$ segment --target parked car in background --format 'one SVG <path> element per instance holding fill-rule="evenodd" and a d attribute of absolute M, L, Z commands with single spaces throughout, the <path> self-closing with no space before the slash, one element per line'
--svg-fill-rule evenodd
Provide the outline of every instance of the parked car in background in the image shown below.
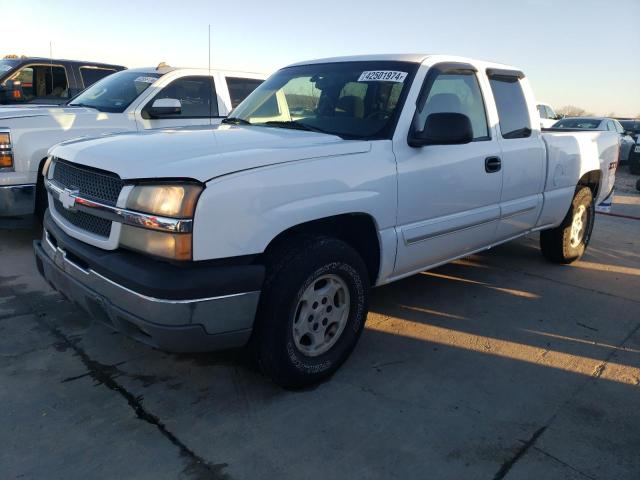
<path fill-rule="evenodd" d="M 562 116 L 557 114 L 556 113 L 551 106 L 545 103 L 537 103 L 537 109 L 540 119 L 540 123 L 542 128 L 549 128 L 553 126 L 556 122 L 558 120 L 562 118 Z"/>
<path fill-rule="evenodd" d="M 613 118 L 603 117 L 567 117 L 555 123 L 552 128 L 556 129 L 583 130 L 581 129 L 589 130 L 610 131 L 618 133 L 620 141 L 620 163 L 628 162 L 635 145 L 635 140 L 623 127 L 619 121 Z"/>
<path fill-rule="evenodd" d="M 126 68 L 122 66 L 94 62 L 32 57 L 22 57 L 8 56 L 0 60 L 0 105 L 40 104 L 51 105 L 62 104 L 99 80 L 118 71 Z"/>
<path fill-rule="evenodd" d="M 640 175 L 640 134 L 636 138 L 636 143 L 630 155 L 629 160 L 629 169 L 632 174 Z"/>
<path fill-rule="evenodd" d="M 366 321 L 370 287 L 385 284 L 535 231 L 541 231 L 541 251 L 551 262 L 570 263 L 581 257 L 587 247 L 595 219 L 594 206 L 612 194 L 619 151 L 618 134 L 605 131 L 541 132 L 534 97 L 525 75 L 515 67 L 443 55 L 372 55 L 326 59 L 296 64 L 279 70 L 247 97 L 222 124 L 212 129 L 167 129 L 64 142 L 49 150 L 51 160 L 44 172 L 51 205 L 44 217 L 43 239 L 34 244 L 38 268 L 49 283 L 107 325 L 155 347 L 175 351 L 212 350 L 251 343 L 263 371 L 284 387 L 298 387 L 319 381 L 337 370 L 354 348 Z"/>
<path fill-rule="evenodd" d="M 197 125 L 208 126 L 218 123 L 245 97 L 265 79 L 262 74 L 216 70 L 188 69 L 160 66 L 156 68 L 142 68 L 121 71 L 102 79 L 62 106 L 48 108 L 42 107 L 0 108 L 0 217 L 31 215 L 35 211 L 40 217 L 45 210 L 47 196 L 43 189 L 41 172 L 50 147 L 62 141 L 78 137 L 96 136 L 112 132 L 132 132 L 159 128 Z"/>
<path fill-rule="evenodd" d="M 627 133 L 631 136 L 637 141 L 640 136 L 640 119 L 617 119 Z"/>

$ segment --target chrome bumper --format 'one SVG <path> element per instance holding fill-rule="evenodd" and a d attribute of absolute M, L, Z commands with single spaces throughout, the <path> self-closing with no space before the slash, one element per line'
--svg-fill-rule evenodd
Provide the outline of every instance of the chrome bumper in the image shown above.
<path fill-rule="evenodd" d="M 70 259 L 65 251 L 52 243 L 45 230 L 43 240 L 34 242 L 34 247 L 38 269 L 43 276 L 56 290 L 88 312 L 98 321 L 139 341 L 164 350 L 178 352 L 190 352 L 209 351 L 244 345 L 250 337 L 260 292 L 249 292 L 210 298 L 187 300 L 171 300 L 152 298 L 135 292 L 118 284 L 90 269 L 84 268 Z"/>
<path fill-rule="evenodd" d="M 33 214 L 35 208 L 36 188 L 36 184 L 28 184 L 24 185 L 20 185 L 0 186 L 0 217 L 15 217 L 29 215 Z"/>

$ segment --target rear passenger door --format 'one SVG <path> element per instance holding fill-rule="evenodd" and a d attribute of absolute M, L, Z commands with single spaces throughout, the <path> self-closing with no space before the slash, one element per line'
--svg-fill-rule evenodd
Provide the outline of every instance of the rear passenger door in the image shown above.
<path fill-rule="evenodd" d="M 396 155 L 398 172 L 398 247 L 394 277 L 411 273 L 487 246 L 493 243 L 500 214 L 499 202 L 503 175 L 499 165 L 500 147 L 487 119 L 486 105 L 476 69 L 469 64 L 453 63 L 441 63 L 430 67 L 415 106 L 406 105 L 404 110 L 412 108 L 414 129 L 423 130 L 427 117 L 434 113 L 462 113 L 472 121 L 473 142 L 465 144 L 412 147 L 408 145 L 407 131 L 397 128 L 392 149 Z"/>
<path fill-rule="evenodd" d="M 502 192 L 500 200 L 501 217 L 496 236 L 498 240 L 504 240 L 518 235 L 531 229 L 536 225 L 542 206 L 546 156 L 540 130 L 535 123 L 535 113 L 533 100 L 530 96 L 530 91 L 521 72 L 508 70 L 488 69 L 487 73 L 491 89 L 497 108 L 499 120 L 498 137 L 501 153 L 503 176 Z"/>
<path fill-rule="evenodd" d="M 210 125 L 214 119 L 219 117 L 218 106 L 213 77 L 207 76 L 184 76 L 176 79 L 160 90 L 152 99 L 148 101 L 142 109 L 140 123 L 145 129 L 150 129 L 181 126 Z M 181 104 L 181 113 L 163 115 L 159 117 L 152 117 L 149 113 L 149 109 L 155 101 L 161 99 L 172 99 L 179 100 Z"/>

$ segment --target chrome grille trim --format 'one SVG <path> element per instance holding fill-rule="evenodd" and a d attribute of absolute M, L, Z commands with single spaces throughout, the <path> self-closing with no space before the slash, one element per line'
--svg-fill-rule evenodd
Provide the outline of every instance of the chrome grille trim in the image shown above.
<path fill-rule="evenodd" d="M 62 197 L 69 201 L 72 205 L 71 209 L 108 220 L 134 226 L 174 233 L 191 233 L 193 228 L 193 219 L 184 219 L 164 217 L 133 211 L 93 200 L 60 185 L 55 180 L 45 179 L 45 186 L 54 199 L 61 201 Z"/>
<path fill-rule="evenodd" d="M 83 211 L 74 211 L 66 209 L 58 199 L 55 197 L 53 202 L 56 213 L 65 220 L 74 226 L 88 232 L 106 239 L 110 237 L 112 223 L 111 221 L 97 216 L 92 215 Z"/>

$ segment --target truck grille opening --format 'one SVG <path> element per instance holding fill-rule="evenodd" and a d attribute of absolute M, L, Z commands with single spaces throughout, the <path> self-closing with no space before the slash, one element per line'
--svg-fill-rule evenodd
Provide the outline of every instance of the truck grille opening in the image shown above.
<path fill-rule="evenodd" d="M 123 187 L 123 182 L 116 174 L 71 164 L 67 162 L 57 159 L 55 163 L 53 178 L 57 183 L 66 188 L 73 190 L 79 190 L 80 195 L 112 206 L 116 205 L 118 198 Z"/>
<path fill-rule="evenodd" d="M 56 158 L 53 173 L 53 180 L 59 185 L 64 188 L 78 191 L 79 195 L 85 198 L 111 206 L 115 206 L 123 186 L 123 182 L 116 174 L 70 163 Z M 110 238 L 112 222 L 103 218 L 95 216 L 90 213 L 65 209 L 60 201 L 55 198 L 52 207 L 59 216 L 71 225 L 95 235 L 105 238 Z"/>
<path fill-rule="evenodd" d="M 83 230 L 105 238 L 109 238 L 111 231 L 112 222 L 108 220 L 88 214 L 84 212 L 67 210 L 58 199 L 54 199 L 54 206 L 56 213 L 69 223 Z"/>

